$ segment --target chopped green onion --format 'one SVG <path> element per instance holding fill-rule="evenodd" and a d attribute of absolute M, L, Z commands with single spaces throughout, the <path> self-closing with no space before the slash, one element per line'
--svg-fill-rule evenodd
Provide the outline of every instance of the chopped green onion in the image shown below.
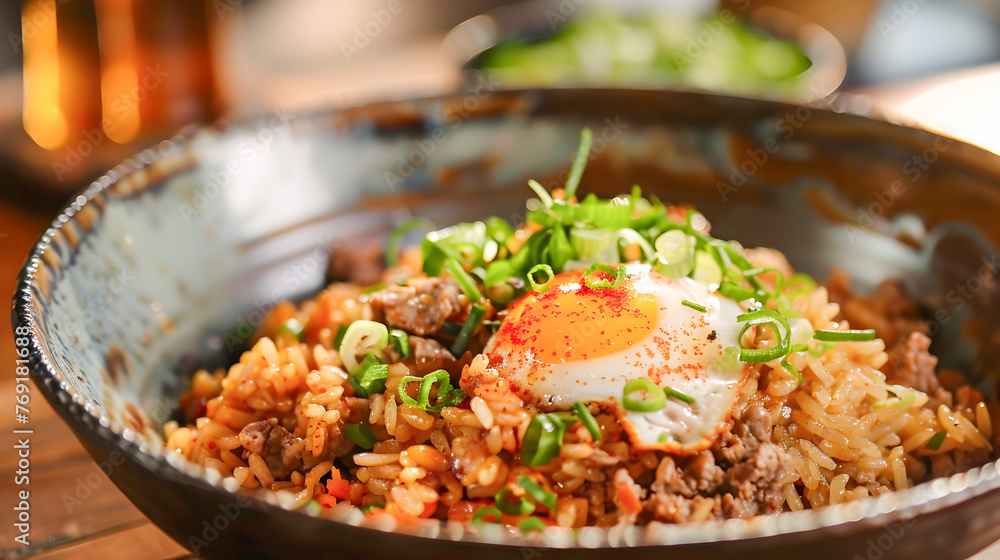
<path fill-rule="evenodd" d="M 528 186 L 532 189 L 546 208 L 551 208 L 554 202 L 551 196 L 544 186 L 532 179 L 528 181 Z"/>
<path fill-rule="evenodd" d="M 404 404 L 430 412 L 439 413 L 445 406 L 454 406 L 462 402 L 468 396 L 459 388 L 452 388 L 449 373 L 442 368 L 423 377 L 405 376 L 400 381 L 397 392 L 400 399 Z M 406 390 L 409 384 L 414 382 L 420 383 L 417 399 L 412 398 Z M 430 393 L 436 383 L 438 385 L 437 398 L 438 404 L 430 405 Z"/>
<path fill-rule="evenodd" d="M 276 334 L 279 333 L 285 332 L 291 335 L 297 340 L 301 342 L 303 340 L 304 332 L 304 327 L 296 318 L 290 318 L 279 326 L 276 330 Z"/>
<path fill-rule="evenodd" d="M 732 282 L 724 281 L 719 285 L 719 291 L 723 296 L 738 302 L 748 300 L 757 296 L 757 292 L 753 289 L 748 287 L 738 285 Z"/>
<path fill-rule="evenodd" d="M 473 514 L 471 521 L 472 525 L 477 525 L 486 523 L 501 524 L 502 520 L 502 512 L 496 506 L 487 506 L 480 509 Z M 487 521 L 484 517 L 494 516 L 495 521 Z"/>
<path fill-rule="evenodd" d="M 817 358 L 821 357 L 824 353 L 836 347 L 834 342 L 816 341 L 820 343 L 814 348 L 810 348 L 808 351 L 812 357 Z"/>
<path fill-rule="evenodd" d="M 309 515 L 316 516 L 320 514 L 322 510 L 322 508 L 316 500 L 312 499 L 305 503 L 299 510 Z"/>
<path fill-rule="evenodd" d="M 816 330 L 814 336 L 816 340 L 829 342 L 850 341 L 869 341 L 874 339 L 876 334 L 874 329 L 866 329 L 862 330 Z"/>
<path fill-rule="evenodd" d="M 907 387 L 899 385 L 891 385 L 888 389 L 894 396 L 872 404 L 872 409 L 879 410 L 894 408 L 906 408 L 911 407 L 917 404 L 917 391 Z"/>
<path fill-rule="evenodd" d="M 452 353 L 457 357 L 461 357 L 465 352 L 472 335 L 481 322 L 486 310 L 482 305 L 476 304 L 470 308 L 468 316 L 450 349 Z"/>
<path fill-rule="evenodd" d="M 815 331 L 810 321 L 804 318 L 793 318 L 788 320 L 790 327 L 790 343 L 794 346 L 802 344 L 806 345 L 809 341 L 813 339 Z"/>
<path fill-rule="evenodd" d="M 575 402 L 573 406 L 573 410 L 576 415 L 582 422 L 591 435 L 594 441 L 599 441 L 603 438 L 598 424 L 587 408 L 586 404 L 582 402 Z"/>
<path fill-rule="evenodd" d="M 705 251 L 696 251 L 695 256 L 694 269 L 692 273 L 692 278 L 706 284 L 720 284 L 722 281 L 722 271 L 715 259 Z"/>
<path fill-rule="evenodd" d="M 553 414 L 538 413 L 530 422 L 523 438 L 520 455 L 523 464 L 527 466 L 541 466 L 546 464 L 559 454 L 566 426 L 563 420 Z"/>
<path fill-rule="evenodd" d="M 447 264 L 449 271 L 459 285 L 463 292 L 470 301 L 475 302 L 482 300 L 482 295 L 471 278 L 458 261 L 454 259 L 448 259 Z"/>
<path fill-rule="evenodd" d="M 803 376 L 796 367 L 786 360 L 782 360 L 780 363 L 783 368 L 794 376 L 798 380 L 797 386 L 800 386 L 804 384 L 804 378 Z"/>
<path fill-rule="evenodd" d="M 380 352 L 388 343 L 388 329 L 384 324 L 367 320 L 356 320 L 349 325 L 339 348 L 341 359 L 346 370 L 352 375 L 359 373 L 360 365 L 357 359 L 358 354 L 370 352 Z"/>
<path fill-rule="evenodd" d="M 670 434 L 666 433 L 661 433 L 657 440 L 658 443 L 664 443 L 670 441 L 671 437 Z"/>
<path fill-rule="evenodd" d="M 640 412 L 653 412 L 661 409 L 666 406 L 666 395 L 660 388 L 647 378 L 634 379 L 626 383 L 624 390 L 622 403 L 625 409 L 629 411 Z M 646 398 L 634 399 L 630 397 L 631 393 L 642 391 L 654 398 L 650 399 Z"/>
<path fill-rule="evenodd" d="M 399 260 L 400 244 L 404 236 L 410 232 L 419 229 L 426 229 L 432 231 L 435 229 L 434 224 L 425 218 L 412 218 L 403 222 L 394 228 L 390 235 L 387 243 L 384 257 L 386 266 L 390 268 L 397 266 Z"/>
<path fill-rule="evenodd" d="M 346 424 L 344 427 L 344 433 L 347 438 L 363 449 L 369 450 L 373 448 L 377 440 L 369 428 L 369 427 L 363 424 Z"/>
<path fill-rule="evenodd" d="M 592 141 L 592 131 L 588 128 L 584 128 L 581 132 L 580 144 L 574 158 L 565 187 L 566 199 L 568 201 L 574 197 L 588 159 Z"/>
<path fill-rule="evenodd" d="M 527 277 L 533 291 L 542 293 L 548 290 L 554 277 L 554 272 L 551 266 L 544 264 L 535 265 L 528 273 Z M 535 278 L 535 274 L 540 272 L 545 273 L 546 279 L 543 283 L 538 283 Z"/>
<path fill-rule="evenodd" d="M 576 252 L 571 245 L 563 228 L 558 226 L 552 229 L 552 233 L 548 245 L 548 257 L 555 270 L 562 272 L 567 262 L 569 262 L 577 256 Z"/>
<path fill-rule="evenodd" d="M 530 515 L 535 509 L 535 505 L 528 500 L 522 497 L 518 502 L 511 502 L 506 499 L 509 492 L 508 487 L 504 487 L 495 494 L 494 498 L 496 506 L 500 511 L 509 515 L 516 516 Z"/>
<path fill-rule="evenodd" d="M 765 273 L 774 273 L 776 276 L 775 287 L 772 293 L 775 295 L 779 295 L 785 282 L 783 273 L 774 268 L 757 267 L 748 269 L 742 271 L 743 276 L 749 279 Z"/>
<path fill-rule="evenodd" d="M 724 348 L 721 355 L 715 361 L 715 367 L 726 373 L 735 371 L 740 367 L 739 356 L 741 348 L 735 346 L 729 346 Z"/>
<path fill-rule="evenodd" d="M 655 244 L 657 259 L 654 265 L 655 269 L 662 274 L 675 278 L 685 276 L 692 272 L 695 263 L 692 245 L 692 238 L 679 229 L 672 229 L 657 237 Z"/>
<path fill-rule="evenodd" d="M 389 339 L 395 350 L 401 357 L 405 358 L 410 356 L 411 352 L 407 333 L 399 329 L 393 329 L 389 331 Z"/>
<path fill-rule="evenodd" d="M 383 283 L 373 284 L 375 285 L 368 286 L 362 289 L 361 293 L 367 295 L 383 289 L 387 286 Z"/>
<path fill-rule="evenodd" d="M 707 309 L 704 305 L 698 304 L 685 299 L 681 303 L 686 306 L 691 308 L 701 313 L 706 313 Z"/>
<path fill-rule="evenodd" d="M 482 222 L 460 223 L 450 227 L 428 233 L 421 244 L 421 249 L 423 261 L 423 271 L 430 276 L 439 276 L 448 264 L 448 260 L 457 260 L 462 267 L 467 264 L 472 268 L 485 265 L 483 254 L 487 240 L 486 225 Z"/>
<path fill-rule="evenodd" d="M 364 506 L 360 508 L 363 513 L 368 513 L 374 508 L 383 508 L 386 506 L 386 502 L 383 500 L 374 500 L 371 504 Z"/>
<path fill-rule="evenodd" d="M 629 228 L 621 228 L 616 232 L 618 237 L 629 243 L 638 245 L 642 250 L 645 260 L 650 260 L 656 257 L 656 251 L 652 245 L 639 233 L 633 229 Z"/>
<path fill-rule="evenodd" d="M 555 511 L 557 507 L 557 497 L 553 494 L 548 492 L 535 482 L 525 475 L 520 475 L 516 483 L 523 488 L 529 495 L 541 504 L 545 506 L 550 510 Z"/>
<path fill-rule="evenodd" d="M 938 451 L 943 443 L 948 434 L 944 431 L 939 431 L 932 436 L 925 446 L 925 448 L 934 451 Z"/>
<path fill-rule="evenodd" d="M 783 316 L 772 310 L 765 309 L 737 316 L 737 322 L 745 322 L 738 336 L 738 340 L 742 341 L 743 336 L 751 326 L 760 325 L 766 325 L 772 328 L 778 338 L 778 342 L 774 347 L 759 349 L 742 348 L 740 355 L 740 361 L 747 362 L 766 362 L 784 356 L 788 354 L 790 333 L 787 321 Z M 779 329 L 779 325 L 783 331 Z"/>
<path fill-rule="evenodd" d="M 676 390 L 668 386 L 663 388 L 665 393 L 668 397 L 673 397 L 684 402 L 688 404 L 692 404 L 696 401 L 694 398 L 686 394 Z"/>
<path fill-rule="evenodd" d="M 341 347 L 348 328 L 346 325 L 340 325 L 337 332 L 333 345 L 333 348 L 338 349 Z"/>
<path fill-rule="evenodd" d="M 357 396 L 366 397 L 372 394 L 385 391 L 385 381 L 388 376 L 388 365 L 384 364 L 375 354 L 369 353 L 361 363 L 360 368 L 361 374 L 357 385 L 364 391 Z"/>
<path fill-rule="evenodd" d="M 618 251 L 615 244 L 616 234 L 613 230 L 602 228 L 589 228 L 573 227 L 569 233 L 569 240 L 579 259 L 592 259 L 603 262 L 612 262 L 618 260 Z"/>
<path fill-rule="evenodd" d="M 511 225 L 501 218 L 495 216 L 485 219 L 486 231 L 486 235 L 502 246 L 506 246 L 506 242 L 516 234 Z"/>
<path fill-rule="evenodd" d="M 594 289 L 616 289 L 621 285 L 627 275 L 624 264 L 619 264 L 617 268 L 613 268 L 603 263 L 593 263 L 585 272 L 584 277 L 584 283 L 587 288 Z M 598 274 L 603 272 L 608 275 L 611 279 L 594 277 Z"/>
<path fill-rule="evenodd" d="M 535 530 L 545 531 L 548 527 L 542 520 L 537 517 L 528 517 L 518 522 L 518 528 L 522 534 L 527 534 Z"/>

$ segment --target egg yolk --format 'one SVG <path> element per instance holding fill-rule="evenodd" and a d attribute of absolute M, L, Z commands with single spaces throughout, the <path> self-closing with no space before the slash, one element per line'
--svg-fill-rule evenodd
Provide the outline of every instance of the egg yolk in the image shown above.
<path fill-rule="evenodd" d="M 531 292 L 508 308 L 508 316 L 497 333 L 496 345 L 523 349 L 533 359 L 550 365 L 592 359 L 625 350 L 649 336 L 658 323 L 657 301 L 652 294 L 635 292 L 632 279 L 628 279 L 617 288 L 593 289 L 585 287 L 581 271 L 555 275 L 546 293 Z"/>

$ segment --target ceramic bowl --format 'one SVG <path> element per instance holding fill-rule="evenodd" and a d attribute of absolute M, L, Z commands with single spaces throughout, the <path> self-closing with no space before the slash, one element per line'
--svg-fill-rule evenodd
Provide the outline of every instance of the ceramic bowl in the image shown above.
<path fill-rule="evenodd" d="M 321 289 L 330 246 L 383 240 L 395 224 L 417 215 L 441 224 L 496 215 L 518 221 L 529 193 L 528 177 L 552 187 L 563 181 L 582 126 L 591 126 L 596 140 L 582 189 L 612 196 L 636 184 L 665 200 L 693 202 L 711 219 L 715 236 L 781 249 L 800 270 L 825 279 L 834 265 L 844 269 L 862 292 L 886 278 L 897 278 L 928 312 L 943 365 L 964 369 L 990 391 L 1000 349 L 995 271 L 1000 232 L 1000 169 L 996 157 L 978 148 L 926 132 L 830 110 L 695 93 L 612 90 L 480 90 L 445 97 L 386 103 L 346 110 L 274 117 L 173 138 L 119 165 L 79 194 L 55 219 L 27 258 L 13 302 L 13 327 L 29 340 L 31 374 L 39 388 L 118 487 L 158 526 L 200 556 L 218 558 L 341 556 L 399 558 L 613 558 L 712 558 L 724 555 L 774 558 L 965 558 L 1000 537 L 1000 475 L 997 462 L 890 495 L 822 509 L 748 520 L 611 530 L 557 531 L 540 540 L 465 530 L 459 525 L 428 525 L 414 531 L 396 531 L 347 507 L 331 521 L 230 492 L 231 484 L 164 449 L 160 429 L 175 414 L 194 367 L 219 365 L 232 358 L 276 301 L 307 297 Z"/>

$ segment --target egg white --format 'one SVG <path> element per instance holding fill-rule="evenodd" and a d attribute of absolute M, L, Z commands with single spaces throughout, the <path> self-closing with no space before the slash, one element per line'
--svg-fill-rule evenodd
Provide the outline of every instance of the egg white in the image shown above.
<path fill-rule="evenodd" d="M 648 265 L 634 264 L 627 267 L 628 279 L 636 293 L 652 295 L 656 299 L 657 319 L 650 333 L 626 349 L 594 358 L 554 364 L 535 359 L 530 353 L 543 349 L 512 347 L 498 342 L 499 337 L 494 337 L 484 351 L 492 369 L 509 380 L 523 399 L 545 409 L 569 410 L 576 401 L 600 403 L 619 418 L 636 448 L 664 449 L 680 453 L 692 453 L 710 447 L 727 426 L 741 385 L 749 369 L 742 364 L 727 371 L 719 362 L 724 348 L 738 346 L 739 325 L 735 319 L 743 311 L 737 302 L 721 296 L 715 288 L 687 277 L 670 278 L 653 271 Z M 662 388 L 668 386 L 695 399 L 690 404 L 668 396 L 666 406 L 654 412 L 627 411 L 622 404 L 625 383 L 638 378 L 651 378 Z M 567 335 L 585 338 L 602 331 L 599 318 L 594 325 L 579 325 Z M 580 289 L 580 284 L 568 283 L 552 289 L 568 291 Z M 685 299 L 703 305 L 705 314 L 682 303 Z"/>

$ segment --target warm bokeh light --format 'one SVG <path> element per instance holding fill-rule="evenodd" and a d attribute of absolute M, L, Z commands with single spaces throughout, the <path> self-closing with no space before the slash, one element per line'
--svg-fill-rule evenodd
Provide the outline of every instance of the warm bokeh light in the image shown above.
<path fill-rule="evenodd" d="M 24 4 L 22 11 L 23 46 L 24 52 L 24 88 L 23 125 L 26 132 L 41 147 L 50 150 L 55 150 L 65 145 L 67 137 L 67 121 L 60 104 L 60 72 L 58 38 L 56 15 L 56 0 L 30 0 Z"/>
<path fill-rule="evenodd" d="M 138 135 L 141 125 L 141 116 L 139 108 L 136 103 L 129 103 L 131 97 L 138 88 L 137 59 L 138 53 L 136 45 L 135 28 L 132 0 L 97 0 L 95 4 L 97 16 L 97 27 L 102 69 L 101 77 L 102 119 L 104 131 L 108 138 L 119 143 L 126 143 L 134 139 Z"/>

